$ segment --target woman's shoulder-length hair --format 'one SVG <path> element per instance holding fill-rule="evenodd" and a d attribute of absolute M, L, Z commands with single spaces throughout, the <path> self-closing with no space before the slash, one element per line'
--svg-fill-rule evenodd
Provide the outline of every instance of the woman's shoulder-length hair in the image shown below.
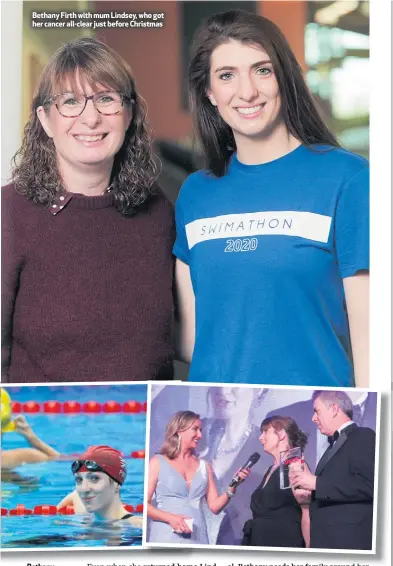
<path fill-rule="evenodd" d="M 151 142 L 146 119 L 146 107 L 144 101 L 136 90 L 135 82 L 130 67 L 114 50 L 96 39 L 87 37 L 74 40 L 60 47 L 53 55 L 40 77 L 31 105 L 30 116 L 25 128 L 21 147 L 13 158 L 12 180 L 17 191 L 25 195 L 35 203 L 50 206 L 61 192 L 65 191 L 57 165 L 56 150 L 52 139 L 47 136 L 37 116 L 37 108 L 43 106 L 45 111 L 49 110 L 51 99 L 54 95 L 64 92 L 66 85 L 77 93 L 79 84 L 84 88 L 88 84 L 93 90 L 102 87 L 122 93 L 124 103 L 132 114 L 131 122 L 125 134 L 124 142 L 115 157 L 110 180 L 110 186 L 114 199 L 114 205 L 123 215 L 133 215 L 137 210 L 155 190 L 155 183 L 158 172 L 151 149 Z"/>
<path fill-rule="evenodd" d="M 174 459 L 179 453 L 181 449 L 181 433 L 189 429 L 196 420 L 200 419 L 200 415 L 190 410 L 183 411 L 179 411 L 174 414 L 169 421 L 166 427 L 164 441 L 158 453 L 166 456 L 170 459 Z"/>
<path fill-rule="evenodd" d="M 213 15 L 202 23 L 195 35 L 191 51 L 191 59 L 189 67 L 189 79 L 190 101 L 194 122 L 194 126 L 199 139 L 209 172 L 218 177 L 225 175 L 231 155 L 237 150 L 232 130 L 221 117 L 216 107 L 212 105 L 207 95 L 210 85 L 210 65 L 212 52 L 220 45 L 231 40 L 236 40 L 242 43 L 261 47 L 270 58 L 278 84 L 281 101 L 281 113 L 288 132 L 305 145 L 309 146 L 321 144 L 338 148 L 339 144 L 322 119 L 304 79 L 301 68 L 285 37 L 277 26 L 267 18 L 241 10 L 233 10 Z"/>

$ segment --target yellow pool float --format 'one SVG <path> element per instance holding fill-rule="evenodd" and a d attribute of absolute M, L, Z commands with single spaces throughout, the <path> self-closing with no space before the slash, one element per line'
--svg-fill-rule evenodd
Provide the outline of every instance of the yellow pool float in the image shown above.
<path fill-rule="evenodd" d="M 5 389 L 1 388 L 1 432 L 6 432 L 15 431 L 16 427 L 14 422 L 12 420 L 12 401 L 10 396 Z"/>

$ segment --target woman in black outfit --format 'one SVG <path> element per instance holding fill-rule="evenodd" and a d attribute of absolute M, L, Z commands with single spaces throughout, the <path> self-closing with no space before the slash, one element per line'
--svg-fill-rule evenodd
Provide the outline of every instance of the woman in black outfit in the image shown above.
<path fill-rule="evenodd" d="M 296 490 L 296 498 L 292 489 L 280 489 L 279 460 L 281 452 L 296 447 L 301 447 L 302 451 L 307 443 L 307 434 L 300 430 L 296 422 L 290 417 L 273 416 L 264 420 L 261 425 L 261 434 L 259 438 L 265 452 L 271 455 L 274 460 L 273 465 L 268 468 L 259 486 L 251 496 L 251 509 L 253 518 L 245 523 L 243 530 L 244 535 L 242 545 L 251 546 L 298 547 L 306 547 L 309 539 L 309 518 L 307 501 L 302 499 L 305 493 Z"/>

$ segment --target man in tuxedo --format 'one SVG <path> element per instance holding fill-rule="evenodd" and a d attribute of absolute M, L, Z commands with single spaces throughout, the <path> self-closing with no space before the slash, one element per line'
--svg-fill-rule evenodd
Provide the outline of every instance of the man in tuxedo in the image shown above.
<path fill-rule="evenodd" d="M 351 390 L 348 394 L 353 404 L 353 414 L 352 419 L 359 427 L 368 427 L 375 431 L 376 429 L 377 393 L 357 390 Z M 314 427 L 317 439 L 316 448 L 316 462 L 319 461 L 329 445 L 328 437 L 322 434 Z"/>
<path fill-rule="evenodd" d="M 290 475 L 292 487 L 308 490 L 311 496 L 310 512 L 311 526 L 310 546 L 314 548 L 371 550 L 372 546 L 373 497 L 374 485 L 375 432 L 369 428 L 357 426 L 353 419 L 353 408 L 351 398 L 343 391 L 315 391 L 312 398 L 314 411 L 312 419 L 321 433 L 329 438 L 329 446 L 318 463 L 314 476 L 309 469 L 292 469 Z"/>

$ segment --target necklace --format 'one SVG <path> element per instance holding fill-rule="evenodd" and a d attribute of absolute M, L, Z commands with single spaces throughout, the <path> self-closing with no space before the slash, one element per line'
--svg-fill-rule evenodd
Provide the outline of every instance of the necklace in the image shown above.
<path fill-rule="evenodd" d="M 246 441 L 249 436 L 250 436 L 252 428 L 252 424 L 249 424 L 247 428 L 239 439 L 237 443 L 232 447 L 227 449 L 218 448 L 216 452 L 216 457 L 220 455 L 227 455 L 232 454 L 239 451 L 239 450 L 243 445 Z"/>

